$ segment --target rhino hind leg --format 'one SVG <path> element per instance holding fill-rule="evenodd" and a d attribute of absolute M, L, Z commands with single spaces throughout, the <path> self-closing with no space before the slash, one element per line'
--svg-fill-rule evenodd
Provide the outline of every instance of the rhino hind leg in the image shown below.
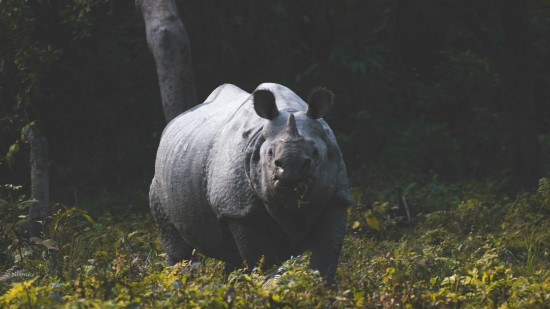
<path fill-rule="evenodd" d="M 167 216 L 162 209 L 158 198 L 154 189 L 151 187 L 150 196 L 150 207 L 158 226 L 163 247 L 167 255 L 167 265 L 173 265 L 183 260 L 190 260 L 194 248 L 187 244 L 183 239 L 173 224 L 171 224 Z"/>
<path fill-rule="evenodd" d="M 192 255 L 193 249 L 190 245 L 183 240 L 173 225 L 168 223 L 160 226 L 160 230 L 162 245 L 166 252 L 167 256 L 167 265 L 173 265 L 183 260 L 190 260 Z"/>

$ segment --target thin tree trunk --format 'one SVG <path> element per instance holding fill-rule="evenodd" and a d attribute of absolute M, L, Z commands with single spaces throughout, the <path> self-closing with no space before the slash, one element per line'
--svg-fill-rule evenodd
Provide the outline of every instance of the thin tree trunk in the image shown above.
<path fill-rule="evenodd" d="M 45 220 L 49 214 L 49 165 L 48 144 L 46 138 L 40 133 L 36 127 L 29 125 L 24 128 L 24 134 L 30 145 L 31 185 L 31 198 L 37 201 L 30 206 L 29 213 L 29 237 L 40 237 L 43 230 L 43 225 Z"/>
<path fill-rule="evenodd" d="M 184 25 L 179 15 L 175 0 L 136 0 L 136 7 L 140 10 L 145 22 L 147 41 L 156 63 L 157 73 L 165 119 L 168 122 L 189 108 L 197 104 L 197 99 L 195 83 L 192 66 L 191 53 L 189 41 Z"/>
<path fill-rule="evenodd" d="M 542 173 L 541 167 L 540 148 L 538 141 L 535 121 L 534 76 L 534 67 L 533 56 L 531 52 L 531 37 L 529 31 L 528 21 L 527 2 L 518 0 L 502 0 L 501 5 L 505 43 L 503 51 L 503 60 L 500 68 L 502 83 L 502 97 L 507 126 L 508 146 L 508 151 L 513 190 L 516 192 L 534 189 Z"/>

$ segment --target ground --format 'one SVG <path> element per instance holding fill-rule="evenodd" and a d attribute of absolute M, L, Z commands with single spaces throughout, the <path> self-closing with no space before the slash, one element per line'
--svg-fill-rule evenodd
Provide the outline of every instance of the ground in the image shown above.
<path fill-rule="evenodd" d="M 0 307 L 46 307 L 57 306 L 80 307 L 152 308 L 180 306 L 186 308 L 300 308 L 304 307 L 335 308 L 373 307 L 377 308 L 410 307 L 541 308 L 550 306 L 550 179 L 542 179 L 536 192 L 510 198 L 498 193 L 497 185 L 487 183 L 445 184 L 436 180 L 424 183 L 409 183 L 401 192 L 401 209 L 394 189 L 359 190 L 359 186 L 352 191 L 357 202 L 349 210 L 348 230 L 339 266 L 336 287 L 326 287 L 317 272 L 308 268 L 308 254 L 294 257 L 276 269 L 265 270 L 259 265 L 251 271 L 236 271 L 226 276 L 222 262 L 196 255 L 196 262 L 188 261 L 166 268 L 158 234 L 150 214 L 143 212 L 92 216 L 81 208 L 58 205 L 43 238 L 27 240 L 20 233 L 24 225 L 27 201 L 16 194 L 18 188 L 2 186 L 0 238 Z M 405 206 L 411 210 L 411 223 L 403 213 Z"/>

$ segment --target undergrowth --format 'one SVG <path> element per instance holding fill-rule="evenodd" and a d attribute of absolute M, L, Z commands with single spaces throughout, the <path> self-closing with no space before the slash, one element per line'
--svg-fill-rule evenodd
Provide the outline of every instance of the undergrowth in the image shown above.
<path fill-rule="evenodd" d="M 32 202 L 18 194 L 19 187 L 5 185 L 0 188 L 0 307 L 139 308 L 308 308 L 391 308 L 395 307 L 486 308 L 550 308 L 550 179 L 542 179 L 536 192 L 510 199 L 499 195 L 488 185 L 411 184 L 401 191 L 398 199 L 382 194 L 373 197 L 373 202 L 365 203 L 360 190 L 354 192 L 357 203 L 349 209 L 348 233 L 345 239 L 335 288 L 325 287 L 318 272 L 308 267 L 308 254 L 294 257 L 276 269 L 262 269 L 261 265 L 248 272 L 239 270 L 225 276 L 223 263 L 196 254 L 194 259 L 167 268 L 155 225 L 150 214 L 127 214 L 123 217 L 108 216 L 93 218 L 81 209 L 56 205 L 42 237 L 28 239 L 25 234 L 27 208 Z M 410 209 L 410 215 L 405 215 L 404 208 Z"/>

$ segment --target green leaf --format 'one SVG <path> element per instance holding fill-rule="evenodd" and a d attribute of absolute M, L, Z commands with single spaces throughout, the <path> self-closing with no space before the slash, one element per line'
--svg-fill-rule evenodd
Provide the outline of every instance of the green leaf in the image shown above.
<path fill-rule="evenodd" d="M 20 149 L 19 143 L 18 141 L 13 144 L 10 147 L 6 155 L 6 159 L 10 168 L 12 168 L 14 164 L 14 156 L 18 153 Z"/>
<path fill-rule="evenodd" d="M 52 239 L 45 239 L 38 237 L 31 237 L 30 240 L 36 244 L 42 245 L 51 250 L 58 250 L 58 247 L 56 242 Z"/>
<path fill-rule="evenodd" d="M 87 221 L 92 224 L 94 224 L 94 220 L 85 212 L 81 213 L 81 216 Z"/>
<path fill-rule="evenodd" d="M 371 228 L 377 231 L 380 231 L 380 220 L 377 218 L 375 216 L 372 210 L 370 209 L 367 211 L 366 211 L 364 215 L 367 225 Z"/>
<path fill-rule="evenodd" d="M 21 283 L 15 283 L 10 290 L 0 297 L 0 302 L 4 302 L 5 304 L 9 304 L 11 301 L 16 299 L 20 293 L 22 293 L 26 291 L 33 283 L 38 277 L 35 277 L 35 278 L 25 281 Z"/>

